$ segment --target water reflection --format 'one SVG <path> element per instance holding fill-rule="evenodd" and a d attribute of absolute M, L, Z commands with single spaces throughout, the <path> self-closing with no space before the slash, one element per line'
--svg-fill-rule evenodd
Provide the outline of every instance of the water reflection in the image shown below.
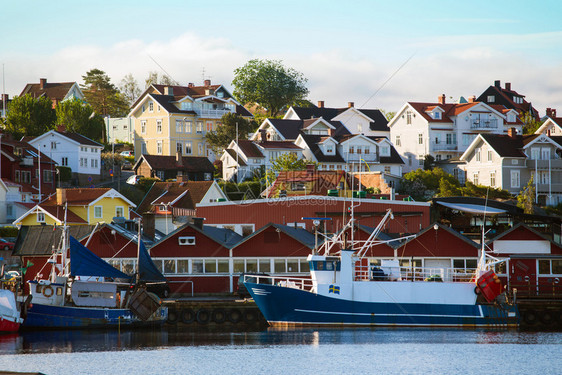
<path fill-rule="evenodd" d="M 340 345 L 357 344 L 361 345 L 392 344 L 514 344 L 562 344 L 562 332 L 532 332 L 473 330 L 469 331 L 449 330 L 391 329 L 320 329 L 316 328 L 290 329 L 276 329 L 270 328 L 257 331 L 214 331 L 165 329 L 161 330 L 120 331 L 50 331 L 28 332 L 0 336 L 0 354 L 60 353 L 135 350 L 142 349 L 146 350 L 181 346 L 185 347 L 206 346 L 247 346 L 251 347 Z"/>

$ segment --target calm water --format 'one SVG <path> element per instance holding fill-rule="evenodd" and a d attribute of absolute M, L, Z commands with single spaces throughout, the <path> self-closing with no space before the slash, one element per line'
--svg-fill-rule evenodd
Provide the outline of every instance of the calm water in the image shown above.
<path fill-rule="evenodd" d="M 0 371 L 38 371 L 47 374 L 144 374 L 380 374 L 562 374 L 562 332 L 476 331 L 439 330 L 349 329 L 344 330 L 314 329 L 280 331 L 271 329 L 257 332 L 177 332 L 173 331 L 111 332 L 57 332 L 23 333 L 19 335 L 0 336 Z"/>

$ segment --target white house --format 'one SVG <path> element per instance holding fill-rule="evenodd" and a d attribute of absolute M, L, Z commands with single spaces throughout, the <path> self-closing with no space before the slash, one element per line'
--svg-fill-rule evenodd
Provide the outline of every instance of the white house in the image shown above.
<path fill-rule="evenodd" d="M 100 177 L 102 145 L 86 137 L 76 133 L 62 132 L 52 130 L 27 142 L 32 145 L 42 153 L 48 156 L 59 165 L 71 168 L 74 177 L 77 178 L 80 184 L 93 183 L 99 181 Z"/>
<path fill-rule="evenodd" d="M 473 96 L 468 102 L 458 103 L 445 103 L 445 94 L 438 98 L 438 103 L 430 103 L 408 102 L 398 111 L 396 115 L 388 124 L 390 128 L 391 139 L 396 149 L 406 162 L 404 173 L 417 169 L 422 167 L 426 155 L 431 155 L 438 161 L 459 157 L 479 134 L 505 134 L 509 128 L 515 128 L 521 135 L 523 123 L 518 119 L 516 111 L 497 105 L 488 105 L 484 103 L 474 101 Z"/>
<path fill-rule="evenodd" d="M 562 117 L 557 117 L 556 113 L 556 109 L 550 108 L 546 108 L 546 115 L 543 119 L 544 121 L 542 125 L 536 130 L 535 134 L 544 134 L 550 136 L 562 136 Z"/>

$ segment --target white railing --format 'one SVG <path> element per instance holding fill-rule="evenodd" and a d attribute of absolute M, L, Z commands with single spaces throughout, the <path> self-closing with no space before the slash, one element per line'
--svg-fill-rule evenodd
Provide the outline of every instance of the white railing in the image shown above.
<path fill-rule="evenodd" d="M 421 281 L 454 282 L 468 282 L 472 281 L 476 270 L 472 269 L 440 268 L 436 267 L 432 268 L 412 267 L 394 267 L 393 271 L 391 276 L 385 267 L 374 266 L 356 265 L 354 277 L 355 281 Z M 384 271 L 384 276 L 380 271 Z"/>
<path fill-rule="evenodd" d="M 498 126 L 497 119 L 491 119 L 487 120 L 472 120 L 470 128 L 473 129 L 491 129 L 498 128 Z"/>
<path fill-rule="evenodd" d="M 195 109 L 195 111 L 200 117 L 219 118 L 220 118 L 226 113 L 234 112 L 233 111 L 227 108 L 222 108 L 224 109 Z"/>
<path fill-rule="evenodd" d="M 445 142 L 440 142 L 438 143 L 432 143 L 431 146 L 433 151 L 456 151 L 457 149 L 457 145 L 456 143 L 452 143 L 448 144 Z"/>
<path fill-rule="evenodd" d="M 276 285 L 285 287 L 289 287 L 302 290 L 311 290 L 313 286 L 313 283 L 311 279 L 306 278 L 275 276 L 249 275 L 244 275 L 243 278 L 244 282 L 250 282 L 258 284 Z"/>

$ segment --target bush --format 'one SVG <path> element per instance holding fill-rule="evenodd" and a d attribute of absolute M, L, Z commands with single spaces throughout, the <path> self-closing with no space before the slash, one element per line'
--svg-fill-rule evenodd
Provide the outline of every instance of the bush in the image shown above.
<path fill-rule="evenodd" d="M 69 181 L 72 177 L 72 171 L 70 167 L 60 166 L 56 166 L 56 169 L 59 176 L 60 181 L 65 182 Z"/>

